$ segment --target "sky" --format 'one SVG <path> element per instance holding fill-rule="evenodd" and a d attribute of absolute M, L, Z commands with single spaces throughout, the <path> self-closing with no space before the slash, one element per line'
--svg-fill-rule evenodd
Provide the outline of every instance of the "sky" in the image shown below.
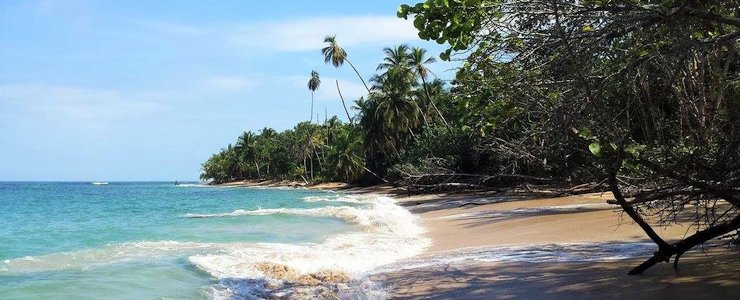
<path fill-rule="evenodd" d="M 200 172 L 200 164 L 244 131 L 271 127 L 281 131 L 309 118 L 311 97 L 306 85 L 312 69 L 321 73 L 322 84 L 315 96 L 315 112 L 346 119 L 334 83 L 338 80 L 346 100 L 363 96 L 364 87 L 348 65 L 338 70 L 324 63 L 320 52 L 324 35 L 334 35 L 365 79 L 369 78 L 384 55 L 381 49 L 403 43 L 428 49 L 430 55 L 437 56 L 444 48 L 436 43 L 419 40 L 411 22 L 396 17 L 395 12 L 403 0 L 343 1 L 191 1 L 169 0 L 136 1 L 50 0 L 22 1 L 5 0 L 0 2 L 0 167 L 0 181 L 79 181 L 196 180 Z M 451 64 L 438 62 L 430 68 L 441 80 L 454 77 Z"/>

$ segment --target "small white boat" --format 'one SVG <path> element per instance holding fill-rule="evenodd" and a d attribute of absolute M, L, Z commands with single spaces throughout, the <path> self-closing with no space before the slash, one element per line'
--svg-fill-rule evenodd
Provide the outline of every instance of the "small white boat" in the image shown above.
<path fill-rule="evenodd" d="M 92 182 L 93 185 L 108 185 L 108 182 Z"/>

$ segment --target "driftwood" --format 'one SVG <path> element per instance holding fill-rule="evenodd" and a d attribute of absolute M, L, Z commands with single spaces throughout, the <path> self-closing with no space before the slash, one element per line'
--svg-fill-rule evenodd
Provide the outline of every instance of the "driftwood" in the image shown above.
<path fill-rule="evenodd" d="M 490 175 L 478 174 L 456 173 L 435 173 L 431 174 L 409 175 L 399 183 L 410 193 L 454 192 L 457 191 L 503 191 L 507 188 L 526 182 L 537 183 L 547 183 L 553 179 L 522 175 L 512 175 L 506 174 Z"/>
<path fill-rule="evenodd" d="M 398 182 L 398 187 L 410 194 L 417 194 L 447 192 L 505 192 L 520 193 L 522 188 L 524 193 L 549 197 L 556 197 L 609 191 L 609 187 L 604 181 L 596 183 L 586 183 L 573 186 L 566 186 L 549 178 L 515 174 L 497 174 L 493 175 L 461 173 L 432 173 L 412 175 L 408 173 L 405 178 Z"/>

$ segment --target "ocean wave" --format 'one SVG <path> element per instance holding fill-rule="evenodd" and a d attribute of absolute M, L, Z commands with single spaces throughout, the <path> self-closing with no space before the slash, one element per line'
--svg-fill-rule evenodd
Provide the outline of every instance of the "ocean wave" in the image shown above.
<path fill-rule="evenodd" d="M 190 256 L 188 260 L 198 268 L 219 279 L 219 283 L 208 288 L 215 298 L 250 297 L 285 297 L 287 292 L 297 298 L 312 297 L 319 293 L 334 293 L 361 290 L 364 294 L 373 295 L 367 282 L 363 281 L 361 275 L 377 267 L 419 254 L 431 244 L 431 240 L 423 236 L 424 229 L 419 225 L 418 218 L 396 204 L 391 198 L 383 196 L 372 196 L 361 199 L 368 207 L 332 206 L 304 209 L 286 208 L 274 209 L 240 210 L 224 214 L 191 215 L 187 217 L 221 217 L 239 215 L 259 215 L 282 214 L 335 217 L 363 227 L 364 231 L 339 234 L 331 237 L 322 243 L 287 244 L 271 243 L 260 243 L 252 247 L 245 247 L 218 254 L 203 254 Z M 338 282 L 326 278 L 325 274 L 342 274 L 349 279 Z M 317 276 L 321 279 L 316 282 L 311 281 Z M 286 271 L 272 272 L 276 269 Z"/>
<path fill-rule="evenodd" d="M 174 186 L 178 187 L 189 188 L 193 187 L 197 188 L 214 187 L 206 184 L 198 184 L 180 183 L 182 184 L 177 184 Z"/>
<path fill-rule="evenodd" d="M 8 259 L 0 263 L 0 273 L 27 273 L 74 269 L 81 270 L 92 268 L 99 266 L 120 263 L 135 260 L 155 259 L 172 256 L 174 254 L 180 254 L 187 255 L 204 251 L 215 251 L 233 247 L 233 245 L 225 244 L 204 243 L 169 241 L 139 241 L 108 245 L 98 248 L 75 251 L 53 253 L 42 255 Z"/>
<path fill-rule="evenodd" d="M 339 194 L 341 195 L 323 196 L 308 196 L 303 198 L 303 202 L 336 202 L 345 203 L 366 204 L 370 203 L 371 204 L 375 202 L 377 197 L 379 197 L 382 195 L 376 195 L 372 196 L 368 195 L 349 195 Z"/>
<path fill-rule="evenodd" d="M 7 273 L 11 274 L 67 270 L 82 270 L 118 263 L 187 257 L 188 262 L 218 280 L 216 284 L 201 288 L 212 299 L 255 298 L 308 298 L 317 297 L 326 298 L 379 299 L 386 298 L 375 284 L 365 279 L 364 274 L 380 266 L 418 255 L 431 245 L 431 240 L 423 236 L 424 231 L 417 216 L 397 205 L 393 199 L 385 196 L 355 196 L 333 195 L 328 197 L 302 199 L 308 202 L 342 202 L 356 206 L 327 206 L 315 208 L 288 208 L 241 210 L 224 213 L 183 215 L 188 218 L 215 218 L 248 215 L 266 215 L 281 214 L 337 218 L 351 224 L 359 225 L 362 230 L 333 235 L 320 243 L 205 243 L 166 241 L 142 241 L 108 245 L 92 249 L 12 259 L 0 263 L 0 274 Z"/>

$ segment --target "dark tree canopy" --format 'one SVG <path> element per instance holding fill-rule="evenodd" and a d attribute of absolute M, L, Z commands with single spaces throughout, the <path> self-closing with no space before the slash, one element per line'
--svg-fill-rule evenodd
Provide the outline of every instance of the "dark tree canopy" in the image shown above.
<path fill-rule="evenodd" d="M 740 202 L 740 90 L 738 55 L 740 32 L 739 3 L 734 1 L 433 1 L 399 7 L 399 17 L 412 18 L 421 38 L 448 44 L 450 48 L 439 56 L 443 59 L 457 59 L 463 62 L 452 93 L 461 106 L 476 108 L 464 118 L 478 130 L 491 136 L 487 148 L 501 160 L 506 157 L 512 163 L 499 166 L 519 173 L 564 174 L 568 176 L 606 178 L 618 203 L 660 248 L 656 255 L 631 273 L 640 273 L 657 262 L 664 261 L 712 238 L 736 234 L 740 224 L 738 209 Z M 691 221 L 696 233 L 670 245 L 655 233 L 646 218 L 654 216 L 663 224 Z"/>

